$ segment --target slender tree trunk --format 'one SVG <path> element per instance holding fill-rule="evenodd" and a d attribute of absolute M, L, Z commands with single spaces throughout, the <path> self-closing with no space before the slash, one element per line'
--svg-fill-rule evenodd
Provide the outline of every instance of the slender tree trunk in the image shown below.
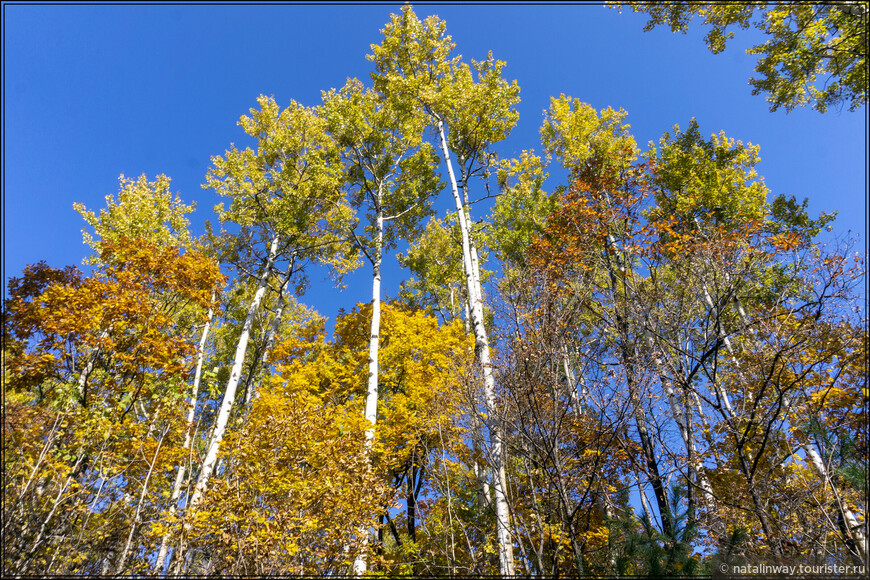
<path fill-rule="evenodd" d="M 724 531 L 719 524 L 720 520 L 715 514 L 717 506 L 710 482 L 704 473 L 695 448 L 690 415 L 691 408 L 688 402 L 681 402 L 674 389 L 673 382 L 669 377 L 651 336 L 647 331 L 646 336 L 648 346 L 652 354 L 653 362 L 675 419 L 686 451 L 688 474 L 687 480 L 689 487 L 687 491 L 690 508 L 688 512 L 694 518 L 694 502 L 695 492 L 692 487 L 696 482 L 701 491 L 705 505 L 709 510 L 714 523 L 712 527 L 715 534 L 719 537 L 724 537 Z"/>
<path fill-rule="evenodd" d="M 753 503 L 754 512 L 759 521 L 766 540 L 772 552 L 777 558 L 783 555 L 782 546 L 778 544 L 775 538 L 774 531 L 766 511 L 766 504 L 759 495 L 755 485 L 755 481 L 750 466 L 750 462 L 742 445 L 735 445 L 737 448 L 737 452 L 740 468 L 747 483 L 748 490 Z"/>
<path fill-rule="evenodd" d="M 183 448 L 186 455 L 192 444 L 192 428 L 194 420 L 202 374 L 202 369 L 204 361 L 205 347 L 211 326 L 214 310 L 210 307 L 197 349 L 197 359 L 193 384 L 185 423 L 186 427 Z M 177 505 L 187 472 L 184 459 L 179 464 L 170 499 L 169 515 L 174 515 L 177 510 Z M 158 574 L 162 572 L 169 546 L 169 532 L 163 536 L 153 570 Z M 213 292 L 212 300 L 216 299 Z"/>
<path fill-rule="evenodd" d="M 77 388 L 80 403 L 83 407 L 87 407 L 86 395 L 87 397 L 87 381 L 95 366 L 96 362 L 100 355 L 102 350 L 99 344 L 90 355 L 85 366 L 79 374 L 77 382 Z M 98 339 L 101 340 L 107 337 L 111 329 L 111 327 L 102 331 Z"/>
<path fill-rule="evenodd" d="M 253 401 L 258 396 L 258 389 L 268 365 L 268 358 L 272 348 L 280 326 L 287 300 L 287 291 L 295 263 L 295 254 L 289 264 L 280 287 L 278 299 L 278 305 L 268 331 L 262 353 L 258 361 L 253 368 L 246 387 L 244 408 L 249 410 Z"/>
<path fill-rule="evenodd" d="M 225 433 L 231 411 L 233 407 L 253 323 L 268 285 L 268 281 L 277 254 L 279 243 L 279 235 L 275 234 L 272 239 L 267 260 L 259 281 L 258 286 L 249 308 L 236 349 L 234 362 L 212 434 L 196 485 L 191 498 L 188 503 L 187 512 L 189 513 L 196 509 L 212 475 L 217 461 L 221 442 Z M 176 553 L 179 562 L 183 561 L 184 554 L 183 544 L 179 544 Z"/>
<path fill-rule="evenodd" d="M 462 237 L 463 261 L 471 311 L 472 328 L 475 336 L 476 352 L 483 376 L 485 401 L 487 409 L 487 420 L 489 427 L 494 468 L 494 499 L 496 515 L 497 540 L 499 553 L 499 566 L 501 575 L 514 576 L 513 545 L 510 530 L 509 511 L 503 481 L 504 467 L 503 444 L 495 398 L 495 384 L 487 334 L 483 317 L 482 294 L 477 255 L 468 218 L 466 205 L 460 196 L 448 149 L 444 124 L 439 118 L 437 124 L 442 152 L 446 164 L 457 212 Z"/>
<path fill-rule="evenodd" d="M 40 468 L 48 452 L 53 448 L 55 440 L 55 436 L 58 432 L 58 426 L 66 416 L 66 412 L 61 412 L 57 416 L 50 432 L 35 464 L 31 471 L 27 481 L 19 494 L 14 507 L 8 511 L 4 510 L 4 522 L 2 530 L 5 534 L 8 527 L 16 518 L 10 516 L 21 507 L 21 517 L 26 529 L 27 524 L 24 518 L 24 499 Z M 38 482 L 45 478 L 38 478 Z M 37 492 L 37 496 L 41 496 L 41 493 Z M 36 487 L 39 488 L 39 482 Z M 25 536 L 22 532 L 21 536 Z"/>
<path fill-rule="evenodd" d="M 161 436 L 148 470 L 134 515 L 125 545 L 122 551 L 116 570 L 116 575 L 122 575 L 132 542 L 135 531 L 141 519 L 141 514 L 148 488 L 149 483 L 163 442 L 168 431 L 168 425 L 164 430 Z"/>
<path fill-rule="evenodd" d="M 620 354 L 625 371 L 630 400 L 641 445 L 646 461 L 647 475 L 653 488 L 661 518 L 662 530 L 666 537 L 673 538 L 674 532 L 672 515 L 658 466 L 658 462 L 651 438 L 649 434 L 638 388 L 636 372 L 634 366 L 634 353 L 629 344 L 628 323 L 622 310 L 627 308 L 627 289 L 622 297 L 619 296 L 616 269 L 612 263 L 608 249 L 616 253 L 617 249 L 612 236 L 608 234 L 606 242 L 608 247 L 603 250 L 603 255 L 610 280 L 610 288 L 614 306 Z M 625 268 L 618 263 L 619 270 L 624 274 Z"/>
<path fill-rule="evenodd" d="M 866 565 L 867 561 L 867 539 L 863 531 L 864 526 L 858 522 L 853 512 L 840 497 L 835 488 L 826 465 L 819 454 L 813 446 L 812 442 L 808 442 L 805 446 L 805 452 L 811 463 L 822 479 L 834 492 L 838 509 L 842 518 L 847 538 L 853 542 L 861 563 Z"/>
<path fill-rule="evenodd" d="M 566 380 L 567 393 L 572 411 L 575 415 L 579 416 L 583 411 L 582 405 L 578 396 L 577 389 L 577 379 L 571 364 L 567 346 L 563 343 L 561 346 L 561 353 L 563 368 L 565 374 Z"/>
<path fill-rule="evenodd" d="M 61 498 L 77 474 L 78 469 L 86 455 L 86 451 L 80 450 L 76 461 L 70 473 L 61 487 L 54 501 L 52 509 L 42 523 L 31 548 L 26 555 L 21 558 L 16 566 L 18 569 L 18 575 L 22 576 L 26 574 L 31 561 L 38 548 L 42 545 L 46 529 L 51 521 L 62 502 Z"/>
<path fill-rule="evenodd" d="M 452 496 L 447 468 L 445 461 L 444 451 L 445 447 L 440 418 L 438 422 L 439 432 L 439 437 L 441 445 L 442 462 L 442 466 L 444 470 L 447 500 L 447 507 L 450 544 L 450 574 L 452 577 L 455 573 L 455 563 L 456 559 L 455 552 L 455 544 L 452 505 Z M 415 494 L 419 495 L 419 486 Z M 447 552 L 447 547 L 445 544 L 445 552 Z M 469 553 L 473 556 L 473 552 L 470 551 Z"/>
<path fill-rule="evenodd" d="M 481 459 L 485 452 L 483 438 L 483 422 L 475 404 L 470 413 L 472 427 L 471 431 L 473 460 L 473 469 L 477 486 L 477 503 L 480 508 L 486 508 L 490 507 L 491 501 L 491 493 L 485 461 Z"/>
<path fill-rule="evenodd" d="M 381 309 L 380 293 L 383 234 L 384 222 L 381 206 L 381 190 L 379 185 L 377 205 L 377 230 L 374 250 L 372 257 L 373 280 L 372 285 L 372 309 L 370 327 L 368 369 L 367 392 L 365 410 L 365 418 L 368 423 L 365 433 L 365 447 L 367 455 L 370 455 L 374 440 L 377 417 L 378 391 L 378 370 L 379 336 Z M 353 564 L 353 572 L 355 576 L 361 576 L 367 572 L 367 552 L 369 540 L 368 528 L 364 527 L 359 530 L 362 537 L 362 544 Z"/>

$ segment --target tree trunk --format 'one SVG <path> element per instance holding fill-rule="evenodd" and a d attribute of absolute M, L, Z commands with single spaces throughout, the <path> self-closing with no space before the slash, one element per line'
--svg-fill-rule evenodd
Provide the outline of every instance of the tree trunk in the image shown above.
<path fill-rule="evenodd" d="M 246 386 L 244 408 L 249 410 L 253 401 L 257 396 L 258 389 L 262 379 L 262 374 L 266 371 L 268 364 L 268 357 L 270 353 L 282 319 L 284 310 L 286 306 L 287 288 L 292 275 L 295 262 L 295 254 L 289 264 L 280 287 L 278 299 L 278 305 L 269 328 L 260 358 L 253 366 Z"/>
<path fill-rule="evenodd" d="M 147 492 L 150 479 L 160 451 L 163 442 L 168 431 L 168 425 L 164 430 L 161 436 L 151 462 L 149 466 L 149 470 L 144 481 L 142 490 L 134 515 L 125 545 L 122 551 L 116 570 L 116 575 L 123 574 L 124 569 L 135 531 L 141 519 L 141 512 Z M 156 415 L 153 420 L 156 421 Z"/>
<path fill-rule="evenodd" d="M 617 252 L 614 238 L 608 234 L 603 255 L 610 282 L 621 359 L 625 370 L 629 396 L 641 445 L 646 461 L 647 476 L 653 488 L 660 514 L 663 534 L 671 540 L 674 536 L 673 520 L 652 442 L 649 435 L 638 389 L 637 378 L 634 366 L 634 351 L 629 344 L 628 323 L 622 310 L 627 308 L 628 289 L 619 297 L 616 271 L 610 257 L 609 251 Z M 624 274 L 624 267 L 618 262 L 619 270 Z"/>
<path fill-rule="evenodd" d="M 268 279 L 277 255 L 279 243 L 279 235 L 275 234 L 272 239 L 266 264 L 260 277 L 258 287 L 249 308 L 236 349 L 234 362 L 208 447 L 206 457 L 204 461 L 193 493 L 188 505 L 188 513 L 192 512 L 198 505 L 216 466 L 221 442 L 225 433 L 231 411 L 233 407 L 253 323 L 268 285 Z M 177 550 L 178 558 L 184 559 L 183 546 L 179 545 Z"/>
<path fill-rule="evenodd" d="M 502 575 L 514 576 L 513 548 L 510 530 L 508 505 L 503 481 L 504 473 L 503 441 L 498 419 L 495 397 L 495 384 L 487 334 L 483 317 L 482 294 L 477 253 L 474 244 L 466 206 L 460 196 L 449 153 L 443 121 L 437 118 L 437 124 L 442 152 L 446 164 L 456 208 L 462 237 L 463 255 L 463 262 L 469 299 L 472 328 L 475 336 L 476 352 L 484 382 L 484 393 L 494 469 L 493 484 L 500 571 Z"/>
<path fill-rule="evenodd" d="M 198 393 L 201 381 L 205 347 L 214 314 L 214 310 L 211 307 L 208 311 L 207 317 L 197 349 L 197 361 L 186 421 L 186 429 L 183 449 L 186 453 L 190 449 L 192 442 L 192 429 L 198 397 Z M 175 514 L 182 487 L 187 473 L 185 464 L 182 460 L 178 467 L 176 477 L 170 499 L 170 516 Z M 168 552 L 169 532 L 162 537 L 157 559 L 152 569 L 157 573 L 161 573 Z M 214 293 L 211 300 L 215 299 Z"/>
<path fill-rule="evenodd" d="M 378 369 L 379 335 L 381 311 L 380 293 L 383 234 L 384 222 L 381 206 L 381 190 L 379 185 L 377 205 L 377 231 L 374 251 L 371 257 L 373 274 L 372 291 L 372 309 L 370 327 L 368 369 L 367 391 L 365 411 L 365 418 L 369 424 L 365 432 L 365 443 L 366 453 L 370 455 L 375 435 L 375 427 L 377 419 L 378 389 Z M 353 564 L 353 572 L 355 576 L 363 576 L 367 570 L 366 552 L 368 548 L 369 536 L 367 528 L 361 528 L 362 544 Z"/>
<path fill-rule="evenodd" d="M 854 545 L 861 563 L 866 565 L 867 559 L 867 539 L 863 532 L 863 525 L 858 522 L 854 514 L 851 510 L 836 492 L 827 467 L 819 454 L 810 441 L 805 447 L 806 454 L 812 464 L 826 485 L 830 486 L 834 493 L 836 499 L 836 503 L 843 520 L 847 541 L 851 540 Z"/>

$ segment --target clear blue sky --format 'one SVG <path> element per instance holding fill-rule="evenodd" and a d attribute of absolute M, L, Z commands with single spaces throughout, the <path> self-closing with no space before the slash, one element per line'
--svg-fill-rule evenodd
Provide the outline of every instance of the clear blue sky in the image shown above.
<path fill-rule="evenodd" d="M 249 143 L 236 123 L 261 94 L 273 95 L 282 107 L 292 99 L 307 105 L 318 105 L 321 90 L 340 87 L 348 76 L 368 81 L 370 44 L 381 42 L 380 30 L 401 4 L 370 6 L 103 5 L 75 6 L 4 4 L 3 286 L 26 265 L 44 259 L 53 267 L 80 263 L 87 250 L 81 239 L 82 219 L 71 207 L 75 201 L 99 211 L 106 195 L 118 193 L 118 176 L 167 174 L 186 202 L 196 201 L 198 207 L 191 220 L 197 234 L 206 218 L 216 222 L 212 209 L 219 199 L 200 188 L 212 154 L 222 154 L 232 141 L 243 147 Z M 440 15 L 464 57 L 483 59 L 489 50 L 506 63 L 505 76 L 519 81 L 522 99 L 519 124 L 499 153 L 510 157 L 529 147 L 540 151 L 538 131 L 550 97 L 565 93 L 599 108 L 624 108 L 640 145 L 695 117 L 705 135 L 724 130 L 728 136 L 762 146 L 760 170 L 772 192 L 810 198 L 810 212 L 839 211 L 835 232 L 854 231 L 866 245 L 867 107 L 855 113 L 832 111 L 823 115 L 807 109 L 771 114 L 762 96 L 752 96 L 747 82 L 755 62 L 742 51 L 759 37 L 747 30 L 721 55 L 710 55 L 698 29 L 685 36 L 662 29 L 643 33 L 644 16 L 593 5 L 531 6 L 416 5 L 417 16 Z M 370 273 L 363 267 L 340 295 L 312 271 L 313 292 L 302 299 L 333 319 L 338 308 L 370 299 Z M 384 292 L 395 296 L 402 273 L 394 266 L 385 272 Z"/>

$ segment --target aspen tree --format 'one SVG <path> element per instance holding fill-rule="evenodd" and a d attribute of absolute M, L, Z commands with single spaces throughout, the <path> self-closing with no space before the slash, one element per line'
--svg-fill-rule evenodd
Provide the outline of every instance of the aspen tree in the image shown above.
<path fill-rule="evenodd" d="M 331 135 L 344 147 L 345 176 L 351 204 L 356 208 L 364 208 L 367 225 L 360 231 L 350 231 L 357 250 L 370 262 L 372 269 L 372 305 L 369 337 L 367 390 L 365 416 L 370 425 L 365 434 L 365 445 L 370 451 L 374 440 L 378 411 L 378 359 L 381 310 L 381 281 L 384 252 L 394 248 L 400 239 L 411 239 L 417 232 L 419 222 L 430 213 L 431 200 L 438 189 L 434 168 L 436 159 L 430 145 L 421 139 L 426 121 L 420 115 L 393 109 L 384 97 L 353 78 L 339 91 L 323 93 L 324 111 Z M 365 552 L 368 536 L 366 531 L 363 535 L 363 549 L 354 561 L 353 572 L 358 576 L 364 574 L 367 568 Z"/>
<path fill-rule="evenodd" d="M 373 75 L 376 90 L 383 92 L 395 107 L 404 107 L 424 112 L 436 133 L 438 146 L 446 168 L 462 239 L 463 264 L 470 307 L 471 324 L 484 387 L 484 396 L 494 470 L 493 483 L 500 570 L 503 575 L 514 575 L 510 519 L 504 482 L 504 447 L 495 390 L 495 380 L 487 330 L 484 323 L 483 300 L 478 251 L 474 238 L 470 213 L 469 180 L 482 175 L 490 165 L 493 145 L 507 137 L 516 122 L 519 87 L 504 80 L 501 75 L 504 63 L 493 59 L 491 53 L 487 60 L 468 65 L 449 55 L 454 46 L 446 31 L 445 23 L 433 15 L 421 23 L 410 7 L 404 7 L 401 15 L 394 15 L 384 30 L 384 39 L 379 46 L 372 45 L 376 71 Z M 454 169 L 454 158 L 459 174 Z"/>
<path fill-rule="evenodd" d="M 314 111 L 294 102 L 282 112 L 273 99 L 262 96 L 258 99 L 259 109 L 251 109 L 251 116 L 242 116 L 239 123 L 248 135 L 256 139 L 257 150 L 231 148 L 223 157 L 215 156 L 204 186 L 231 198 L 231 206 L 225 210 L 222 203 L 216 208 L 222 221 L 235 223 L 251 234 L 244 238 L 262 246 L 262 267 L 257 279 L 257 285 L 237 342 L 231 370 L 193 493 L 187 503 L 187 513 L 197 510 L 217 463 L 221 445 L 235 400 L 254 320 L 278 263 L 304 254 L 306 258 L 339 257 L 335 263 L 339 269 L 348 265 L 336 247 L 342 235 L 340 231 L 350 216 L 350 211 L 342 202 L 339 192 L 340 169 L 335 163 L 335 143 L 325 132 L 325 121 Z M 180 569 L 184 556 L 183 544 L 176 549 L 176 570 Z"/>

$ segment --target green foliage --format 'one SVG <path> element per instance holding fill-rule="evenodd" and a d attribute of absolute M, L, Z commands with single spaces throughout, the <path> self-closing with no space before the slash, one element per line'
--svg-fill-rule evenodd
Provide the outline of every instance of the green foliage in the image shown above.
<path fill-rule="evenodd" d="M 704 19 L 702 25 L 710 28 L 705 39 L 710 50 L 715 54 L 724 51 L 727 41 L 734 36 L 733 28 L 747 29 L 751 24 L 767 37 L 766 41 L 747 50 L 747 54 L 760 55 L 755 70 L 760 75 L 749 79 L 753 94 L 765 93 L 772 112 L 783 106 L 789 112 L 796 107 L 810 105 L 823 114 L 830 107 L 848 104 L 850 112 L 866 104 L 868 88 L 867 39 L 868 6 L 861 2 L 826 3 L 686 2 L 652 3 L 644 2 L 613 2 L 615 8 L 627 3 L 634 11 L 648 13 L 650 18 L 645 31 L 664 24 L 675 32 L 679 31 L 685 34 L 694 18 Z"/>
<path fill-rule="evenodd" d="M 341 194 L 342 173 L 337 144 L 327 132 L 326 122 L 318 112 L 294 102 L 281 111 L 273 98 L 262 96 L 258 98 L 259 109 L 251 109 L 250 116 L 242 116 L 238 124 L 257 142 L 257 150 L 231 148 L 223 156 L 214 156 L 204 187 L 231 199 L 229 208 L 220 203 L 215 209 L 222 223 L 233 222 L 243 228 L 242 239 L 247 238 L 248 244 L 229 243 L 231 248 L 249 247 L 277 235 L 285 241 L 280 250 L 282 254 L 318 260 L 328 264 L 339 277 L 359 264 L 345 249 L 346 233 L 353 218 L 353 212 Z"/>
<path fill-rule="evenodd" d="M 507 160 L 503 161 L 497 177 L 501 190 L 492 212 L 492 236 L 500 258 L 506 263 L 523 263 L 525 250 L 535 238 L 542 234 L 545 220 L 554 208 L 556 197 L 548 195 L 543 189 L 543 183 L 547 178 L 541 159 L 529 151 L 523 151 L 519 160 Z"/>
<path fill-rule="evenodd" d="M 421 22 L 407 4 L 400 15 L 393 15 L 383 31 L 384 39 L 380 45 L 372 45 L 373 54 L 368 57 L 376 65 L 372 77 L 375 89 L 384 96 L 395 110 L 418 110 L 429 116 L 433 126 L 440 122 L 448 128 L 448 148 L 455 154 L 463 175 L 469 176 L 476 167 L 489 167 L 492 145 L 506 138 L 518 120 L 519 87 L 515 81 L 508 83 L 501 75 L 506 63 L 493 59 L 491 52 L 485 61 L 472 60 L 470 66 L 462 61 L 460 56 L 449 56 L 455 45 L 447 34 L 445 23 L 436 16 L 430 16 Z"/>
<path fill-rule="evenodd" d="M 365 207 L 368 224 L 363 234 L 355 239 L 370 258 L 395 248 L 399 240 L 416 238 L 420 221 L 429 215 L 433 196 L 440 189 L 435 169 L 437 158 L 430 144 L 421 140 L 425 122 L 420 116 L 396 111 L 373 90 L 364 88 L 359 81 L 352 79 L 338 92 L 333 90 L 323 94 L 324 112 L 330 132 L 344 149 L 343 157 L 347 168 L 345 177 L 352 204 L 355 208 Z"/>
<path fill-rule="evenodd" d="M 665 132 L 657 147 L 651 143 L 646 157 L 654 163 L 655 183 L 658 187 L 657 202 L 662 215 L 673 216 L 693 229 L 695 219 L 700 219 L 702 229 L 707 221 L 730 230 L 748 222 L 760 221 L 766 212 L 768 190 L 762 178 L 758 177 L 755 167 L 759 162 L 758 147 L 728 138 L 723 131 L 707 140 L 702 137 L 696 120 L 692 119 L 684 133 L 675 125 L 673 135 Z"/>
<path fill-rule="evenodd" d="M 770 204 L 770 218 L 767 223 L 767 228 L 770 233 L 777 235 L 789 233 L 798 236 L 801 241 L 806 242 L 813 239 L 821 232 L 822 228 L 826 228 L 830 231 L 830 224 L 836 217 L 836 213 L 821 213 L 819 217 L 813 221 L 807 213 L 808 197 L 798 204 L 794 196 L 777 195 Z"/>
<path fill-rule="evenodd" d="M 171 179 L 160 174 L 154 182 L 149 182 L 144 174 L 134 181 L 121 175 L 119 179 L 121 186 L 116 204 L 112 195 L 106 196 L 106 207 L 100 210 L 99 216 L 85 208 L 84 204 L 74 202 L 73 207 L 95 231 L 93 235 L 83 228 L 83 241 L 99 253 L 99 240 L 118 241 L 118 237 L 139 238 L 148 240 L 159 245 L 169 245 L 187 248 L 193 243 L 188 229 L 189 221 L 186 216 L 195 210 L 195 204 L 184 205 L 178 193 L 173 197 L 170 191 Z M 90 264 L 96 263 L 97 257 L 93 256 L 85 260 Z"/>
<path fill-rule="evenodd" d="M 675 537 L 669 538 L 662 535 L 651 522 L 648 514 L 644 513 L 639 520 L 628 510 L 608 522 L 613 536 L 618 539 L 617 552 L 615 559 L 617 574 L 642 575 L 646 577 L 661 578 L 679 576 L 701 576 L 709 573 L 699 555 L 692 553 L 693 543 L 698 532 L 694 516 L 685 505 L 685 490 L 675 484 L 670 490 L 669 499 L 675 519 Z"/>
<path fill-rule="evenodd" d="M 624 110 L 615 111 L 608 107 L 598 113 L 590 105 L 563 95 L 557 98 L 553 96 L 541 130 L 541 141 L 548 156 L 555 156 L 566 170 L 573 173 L 581 173 L 594 163 L 602 175 L 621 171 L 636 159 L 638 151 L 634 137 L 628 131 L 631 126 L 623 122 L 627 114 Z"/>

